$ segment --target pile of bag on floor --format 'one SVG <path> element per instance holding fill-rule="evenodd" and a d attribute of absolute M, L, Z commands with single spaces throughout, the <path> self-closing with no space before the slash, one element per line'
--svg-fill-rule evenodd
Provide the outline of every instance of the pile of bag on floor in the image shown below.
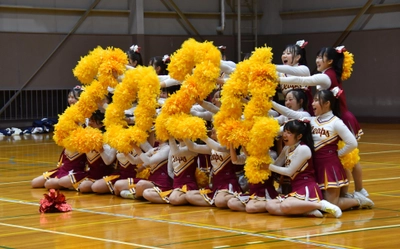
<path fill-rule="evenodd" d="M 57 120 L 55 119 L 48 118 L 44 118 L 42 119 L 33 121 L 32 126 L 24 129 L 16 128 L 17 127 L 12 127 L 4 129 L 0 129 L 0 135 L 9 136 L 29 135 L 30 134 L 39 134 L 52 132 L 54 130 L 54 126 L 57 122 Z"/>

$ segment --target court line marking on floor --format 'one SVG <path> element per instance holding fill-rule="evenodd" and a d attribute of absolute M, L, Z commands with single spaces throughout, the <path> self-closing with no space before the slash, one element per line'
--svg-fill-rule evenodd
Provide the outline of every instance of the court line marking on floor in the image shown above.
<path fill-rule="evenodd" d="M 51 145 L 55 145 L 55 143 L 33 143 L 31 144 L 15 144 L 11 145 L 1 146 L 3 148 L 13 148 L 18 147 L 33 146 Z M 60 150 L 61 152 L 61 147 Z"/>
<path fill-rule="evenodd" d="M 112 205 L 102 206 L 96 207 L 92 207 L 88 209 L 94 209 L 92 210 L 96 209 L 105 208 L 110 208 L 120 206 L 134 206 L 139 205 L 148 204 L 151 202 L 134 202 L 130 203 L 123 203 Z"/>
<path fill-rule="evenodd" d="M 30 182 L 32 181 L 18 181 L 16 182 L 4 182 L 0 183 L 0 185 L 5 185 L 18 184 L 23 183 Z"/>
<path fill-rule="evenodd" d="M 7 160 L 13 159 L 13 161 L 18 162 L 32 162 L 32 160 L 26 159 L 18 159 L 14 157 L 0 157 L 0 159 Z M 57 163 L 56 161 L 50 161 L 52 162 L 46 161 L 34 161 L 34 163 L 39 163 L 54 164 L 56 167 Z M 47 168 L 47 165 L 46 166 Z"/>
<path fill-rule="evenodd" d="M 389 193 L 400 192 L 400 189 L 395 189 L 395 190 L 381 191 L 374 192 L 374 194 L 385 193 Z"/>
<path fill-rule="evenodd" d="M 374 166 L 379 166 L 379 169 L 393 169 L 393 167 L 400 167 L 400 164 L 396 163 L 378 162 L 365 161 L 361 161 L 362 167 L 363 165 L 363 170 L 374 170 L 378 169 L 375 167 L 374 169 Z M 380 167 L 380 165 L 385 165 L 388 167 Z M 365 166 L 366 165 L 368 166 Z"/>
<path fill-rule="evenodd" d="M 96 237 L 81 235 L 70 233 L 54 231 L 55 230 L 49 230 L 41 229 L 30 227 L 9 224 L 0 222 L 0 225 L 10 227 L 24 229 L 40 232 L 42 232 L 60 235 L 70 236 L 75 237 L 100 241 L 111 243 L 120 244 L 124 245 L 137 246 L 143 248 L 160 249 L 160 247 L 147 246 L 145 245 L 120 241 L 116 240 L 105 239 Z"/>
<path fill-rule="evenodd" d="M 358 153 L 361 155 L 369 155 L 378 154 L 391 153 L 395 153 L 400 152 L 400 150 L 387 150 L 383 151 L 379 151 L 371 152 L 366 152 Z"/>
<path fill-rule="evenodd" d="M 400 144 L 396 144 L 382 143 L 367 142 L 358 142 L 358 144 L 366 144 L 379 145 L 396 146 L 400 146 Z"/>
<path fill-rule="evenodd" d="M 337 235 L 349 233 L 358 232 L 362 232 L 372 230 L 379 230 L 384 229 L 399 228 L 400 226 L 400 224 L 396 224 L 398 225 L 393 225 L 379 226 L 363 228 L 346 230 L 340 231 L 334 231 L 326 233 L 314 234 L 305 236 L 301 236 L 293 237 L 295 239 L 304 239 L 312 237 L 326 236 L 329 235 Z"/>
<path fill-rule="evenodd" d="M 249 231 L 237 229 L 238 230 L 230 229 L 226 229 L 226 227 L 222 227 L 193 223 L 179 221 L 175 221 L 164 219 L 160 219 L 141 217 L 137 217 L 132 215 L 118 214 L 105 212 L 101 212 L 85 209 L 73 208 L 72 211 L 76 211 L 86 213 L 113 216 L 146 221 L 163 223 L 183 226 L 197 228 L 206 229 L 228 233 L 236 234 L 269 239 L 280 241 L 285 241 L 299 244 L 303 244 L 321 247 L 325 248 L 340 249 L 348 247 L 328 245 L 324 243 L 307 241 L 297 240 L 299 239 L 293 239 L 290 237 L 270 235 L 263 233 L 249 232 Z M 10 202 L 14 203 L 39 206 L 39 203 L 25 202 L 27 201 L 8 199 L 4 198 L 0 198 L 0 201 Z M 75 234 L 71 234 L 72 237 Z M 42 231 L 47 231 L 46 229 Z"/>
<path fill-rule="evenodd" d="M 400 179 L 400 177 L 389 177 L 387 178 L 382 178 L 368 179 L 364 179 L 363 182 L 368 182 L 383 181 L 392 180 L 396 180 Z M 16 182 L 6 182 L 0 183 L 0 185 L 7 185 L 18 184 L 23 183 L 30 182 L 32 181 L 18 181 Z M 75 198 L 73 197 L 68 197 L 71 198 Z"/>
<path fill-rule="evenodd" d="M 369 179 L 363 180 L 363 182 L 373 182 L 380 181 L 395 180 L 400 179 L 400 177 L 388 177 L 390 178 L 385 178 Z"/>

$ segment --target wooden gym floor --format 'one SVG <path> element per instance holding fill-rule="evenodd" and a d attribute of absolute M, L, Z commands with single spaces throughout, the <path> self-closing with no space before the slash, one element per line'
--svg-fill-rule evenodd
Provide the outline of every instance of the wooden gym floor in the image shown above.
<path fill-rule="evenodd" d="M 63 190 L 68 202 L 73 208 L 72 212 L 42 214 L 38 213 L 39 201 L 48 190 L 30 188 L 30 181 L 43 172 L 55 167 L 61 148 L 55 145 L 49 134 L 24 136 L 0 137 L 0 248 L 167 248 L 281 248 L 398 248 L 399 244 L 397 237 L 400 233 L 400 125 L 391 125 L 363 124 L 364 134 L 359 144 L 365 186 L 375 204 L 374 209 L 346 211 L 339 220 L 329 216 L 322 218 L 290 217 L 278 217 L 267 214 L 248 214 L 213 208 L 186 206 L 178 207 L 167 205 L 150 204 L 144 201 L 128 200 L 109 195 L 82 194 L 73 191 Z"/>

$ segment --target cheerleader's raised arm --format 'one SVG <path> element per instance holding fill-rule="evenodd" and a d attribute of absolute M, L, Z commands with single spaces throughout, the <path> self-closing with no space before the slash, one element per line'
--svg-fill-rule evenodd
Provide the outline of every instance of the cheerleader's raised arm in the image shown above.
<path fill-rule="evenodd" d="M 233 164 L 242 165 L 244 165 L 246 161 L 247 157 L 248 156 L 244 153 L 239 154 L 241 155 L 237 155 L 236 152 L 235 147 L 234 149 L 233 144 L 230 144 L 230 150 L 231 160 Z"/>
<path fill-rule="evenodd" d="M 169 145 L 166 142 L 165 144 L 161 144 L 158 148 L 159 148 L 157 152 L 158 153 L 153 154 L 154 151 L 153 150 L 149 150 L 151 151 L 145 153 L 141 153 L 140 156 L 139 156 L 146 166 L 147 165 L 155 165 L 163 161 L 168 157 L 170 149 Z"/>
<path fill-rule="evenodd" d="M 293 85 L 312 86 L 316 86 L 319 90 L 328 89 L 331 85 L 331 81 L 329 77 L 325 74 L 315 74 L 311 76 L 301 77 L 297 76 L 287 77 L 279 77 L 279 81 L 281 85 Z"/>
<path fill-rule="evenodd" d="M 110 147 L 108 144 L 104 144 L 103 146 L 103 150 L 100 153 L 100 155 L 106 165 L 110 165 L 111 164 L 115 161 L 116 157 L 116 151 L 115 149 Z"/>
<path fill-rule="evenodd" d="M 196 152 L 200 154 L 202 154 L 211 155 L 211 148 L 207 145 L 203 145 L 195 143 L 188 139 L 185 139 L 184 141 L 189 150 Z"/>
<path fill-rule="evenodd" d="M 276 70 L 280 73 L 286 74 L 292 76 L 310 76 L 310 71 L 308 67 L 304 65 L 293 66 L 289 65 L 276 65 Z"/>
<path fill-rule="evenodd" d="M 202 141 L 204 141 L 207 145 L 208 146 L 212 149 L 216 151 L 223 152 L 229 152 L 229 149 L 224 146 L 222 146 L 217 142 L 210 138 L 205 138 L 207 139 L 202 139 Z"/>
<path fill-rule="evenodd" d="M 293 110 L 277 103 L 274 101 L 272 101 L 272 107 L 279 113 L 284 116 L 285 116 L 290 119 L 300 119 L 306 117 L 310 117 L 311 115 L 307 112 L 303 110 L 299 111 L 300 110 Z"/>

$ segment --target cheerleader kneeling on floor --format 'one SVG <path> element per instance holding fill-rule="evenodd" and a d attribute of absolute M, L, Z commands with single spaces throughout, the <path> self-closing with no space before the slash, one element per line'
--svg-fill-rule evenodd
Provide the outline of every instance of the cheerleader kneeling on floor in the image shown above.
<path fill-rule="evenodd" d="M 342 213 L 341 209 L 337 206 L 323 199 L 321 191 L 316 181 L 312 155 L 313 155 L 314 145 L 311 133 L 311 127 L 309 123 L 297 120 L 290 120 L 284 125 L 283 139 L 285 146 L 274 164 L 267 165 L 270 171 L 291 177 L 292 192 L 285 196 L 266 202 L 266 208 L 269 213 L 275 215 L 303 215 L 308 213 L 313 216 L 318 217 L 324 217 L 319 210 L 332 214 L 337 218 L 341 217 Z"/>

